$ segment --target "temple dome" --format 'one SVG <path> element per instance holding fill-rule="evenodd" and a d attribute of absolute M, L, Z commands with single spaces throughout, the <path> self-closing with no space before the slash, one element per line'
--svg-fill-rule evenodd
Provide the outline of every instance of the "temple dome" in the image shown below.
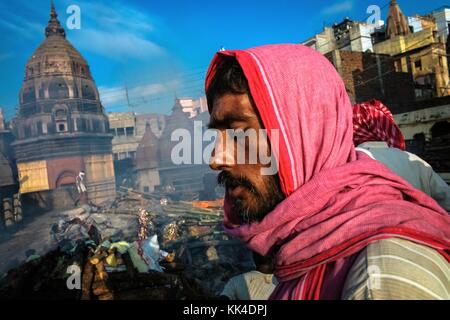
<path fill-rule="evenodd" d="M 51 113 L 52 109 L 51 105 L 59 101 L 65 103 L 70 110 L 83 111 L 95 113 L 102 113 L 103 109 L 100 103 L 98 90 L 91 75 L 88 63 L 66 38 L 65 32 L 58 19 L 54 6 L 52 3 L 49 21 L 45 31 L 46 38 L 31 56 L 26 65 L 24 81 L 19 96 L 20 101 L 19 116 L 26 117 L 38 113 Z M 65 99 L 73 101 L 61 101 Z M 47 103 L 49 99 L 53 103 Z"/>
<path fill-rule="evenodd" d="M 391 0 L 387 20 L 387 27 L 386 32 L 387 38 L 391 38 L 396 36 L 409 34 L 410 32 L 408 21 L 404 14 L 402 12 L 396 0 Z"/>
<path fill-rule="evenodd" d="M 159 163 L 159 143 L 158 139 L 153 132 L 149 124 L 148 126 L 147 124 L 145 133 L 137 149 L 136 154 L 136 169 L 138 170 L 153 169 L 158 167 Z"/>
<path fill-rule="evenodd" d="M 76 136 L 94 137 L 103 141 L 101 137 L 105 135 L 104 139 L 109 145 L 104 148 L 110 148 L 110 142 L 109 124 L 99 97 L 98 90 L 92 77 L 87 62 L 66 38 L 66 34 L 57 17 L 56 11 L 52 2 L 49 22 L 45 30 L 45 39 L 35 51 L 26 64 L 24 81 L 19 94 L 19 108 L 18 113 L 11 123 L 16 142 L 16 155 L 25 159 L 32 158 L 42 157 L 35 142 L 39 139 L 48 143 L 51 139 L 72 138 Z M 79 142 L 74 141 L 73 153 L 79 152 L 80 148 Z M 35 148 L 34 152 L 28 151 L 31 147 Z M 91 143 L 85 142 L 86 147 Z"/>

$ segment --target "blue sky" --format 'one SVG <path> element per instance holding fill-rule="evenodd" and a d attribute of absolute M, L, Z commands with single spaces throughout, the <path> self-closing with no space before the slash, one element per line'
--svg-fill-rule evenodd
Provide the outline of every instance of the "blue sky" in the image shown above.
<path fill-rule="evenodd" d="M 150 112 L 169 113 L 175 96 L 200 96 L 202 92 L 204 75 L 209 62 L 215 52 L 222 46 L 228 49 L 244 48 L 271 43 L 298 43 L 321 31 L 324 26 L 340 21 L 346 16 L 356 20 L 367 20 L 367 7 L 373 3 L 382 7 L 382 19 L 386 17 L 388 0 L 341 0 L 337 1 L 265 0 L 231 0 L 223 1 L 211 0 L 205 1 L 201 0 L 100 0 L 94 1 L 54 0 L 60 21 L 64 24 L 69 16 L 66 12 L 68 5 L 77 4 L 81 9 L 81 30 L 66 30 L 67 37 L 89 62 L 94 78 L 101 94 L 102 101 L 107 111 L 128 111 L 124 87 L 128 87 L 129 98 L 134 111 L 141 113 Z M 8 120 L 14 115 L 26 62 L 44 38 L 44 29 L 49 17 L 50 0 L 0 0 L 0 106 L 5 110 Z M 427 13 L 450 2 L 438 0 L 397 0 L 406 15 Z"/>

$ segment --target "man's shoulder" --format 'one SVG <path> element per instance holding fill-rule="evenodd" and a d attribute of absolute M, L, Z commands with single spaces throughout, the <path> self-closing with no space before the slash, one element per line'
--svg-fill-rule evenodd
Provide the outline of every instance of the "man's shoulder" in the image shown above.
<path fill-rule="evenodd" d="M 230 278 L 229 282 L 232 282 L 237 285 L 245 284 L 247 282 L 251 279 L 259 277 L 263 276 L 261 275 L 263 274 L 255 270 L 252 270 L 250 271 L 236 275 Z"/>
<path fill-rule="evenodd" d="M 377 241 L 369 245 L 359 254 L 349 272 L 345 284 L 342 294 L 343 299 L 450 299 L 450 265 L 442 255 L 432 248 L 399 238 L 392 238 Z"/>

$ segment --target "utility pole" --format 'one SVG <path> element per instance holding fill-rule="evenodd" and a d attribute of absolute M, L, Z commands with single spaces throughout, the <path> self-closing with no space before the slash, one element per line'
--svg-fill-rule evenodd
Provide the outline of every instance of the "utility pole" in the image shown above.
<path fill-rule="evenodd" d="M 128 108 L 131 109 L 131 110 L 134 115 L 134 107 L 135 105 L 130 103 L 128 88 L 127 84 L 125 84 L 125 92 L 127 103 Z"/>

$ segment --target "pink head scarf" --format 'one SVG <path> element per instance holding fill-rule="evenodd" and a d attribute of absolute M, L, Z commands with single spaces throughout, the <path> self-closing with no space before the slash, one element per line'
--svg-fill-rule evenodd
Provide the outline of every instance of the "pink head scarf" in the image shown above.
<path fill-rule="evenodd" d="M 277 299 L 320 299 L 322 287 L 331 287 L 326 281 L 325 273 L 340 273 L 340 261 L 353 255 L 373 241 L 390 237 L 401 237 L 433 247 L 447 258 L 450 245 L 450 219 L 445 211 L 431 198 L 417 190 L 382 164 L 356 152 L 353 145 L 352 107 L 341 78 L 328 60 L 316 51 L 301 45 L 269 45 L 250 49 L 218 52 L 212 60 L 206 79 L 206 90 L 222 60 L 234 57 L 241 66 L 248 81 L 251 94 L 266 129 L 280 129 L 279 152 L 275 154 L 279 167 L 279 173 L 282 189 L 287 198 L 282 202 L 260 222 L 240 225 L 233 223 L 232 214 L 226 197 L 224 227 L 229 234 L 244 241 L 251 249 L 263 255 L 276 249 L 276 275 L 281 282 L 271 297 Z M 335 296 L 339 296 L 339 283 L 334 286 Z"/>

